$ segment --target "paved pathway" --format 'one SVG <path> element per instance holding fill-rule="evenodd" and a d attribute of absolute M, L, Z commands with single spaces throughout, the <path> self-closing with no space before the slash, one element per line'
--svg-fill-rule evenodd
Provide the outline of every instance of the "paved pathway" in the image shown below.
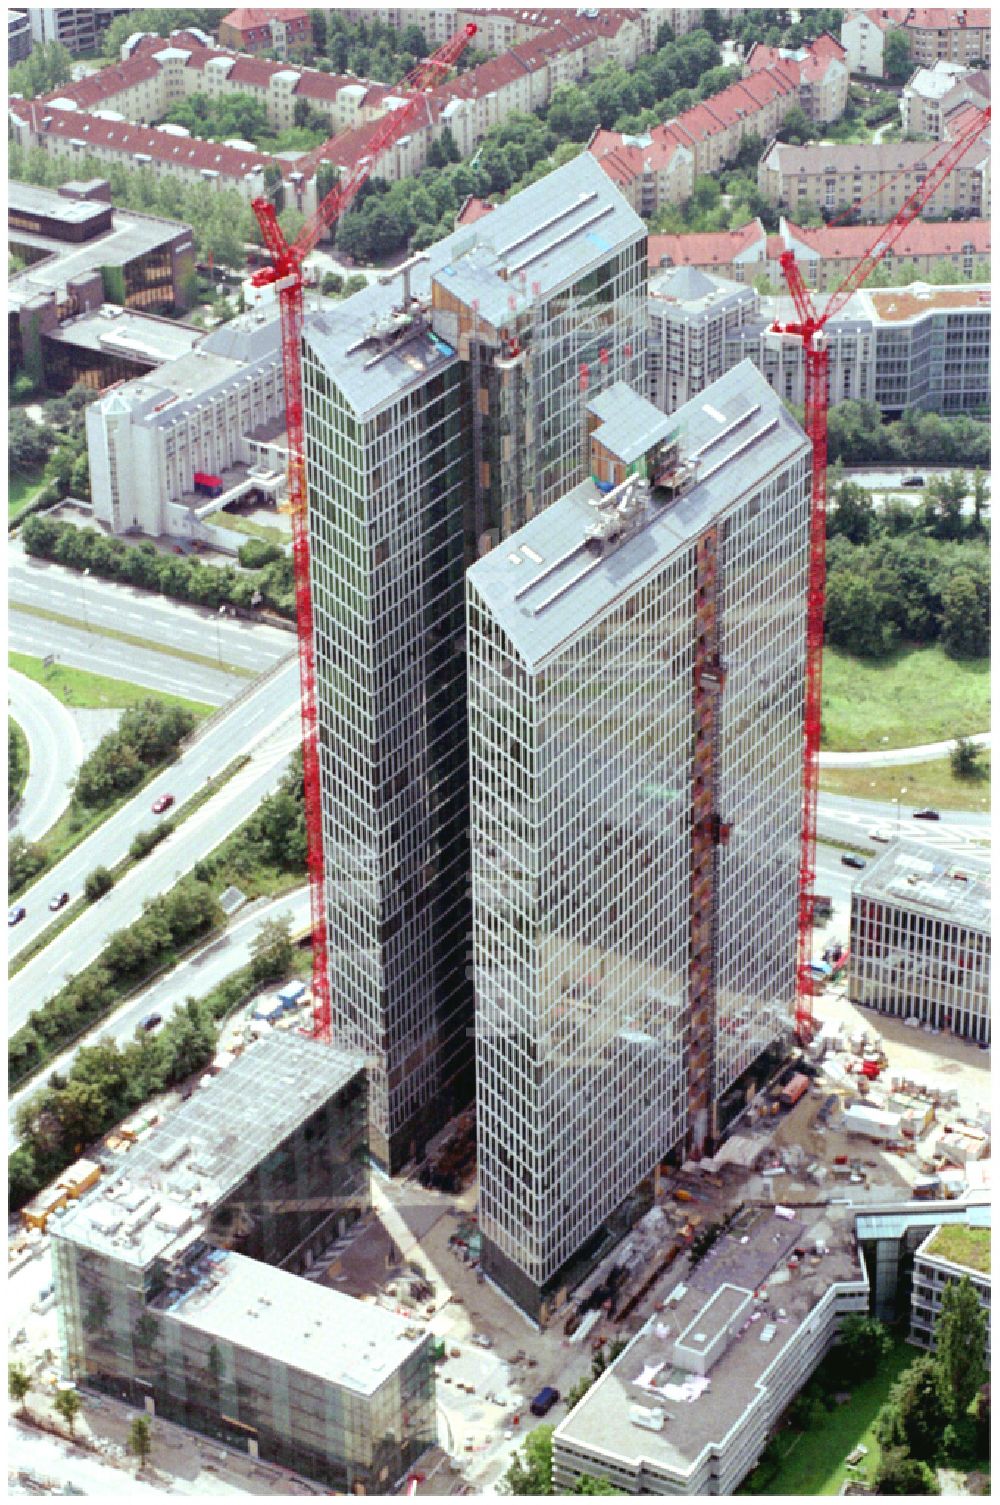
<path fill-rule="evenodd" d="M 70 783 L 84 757 L 83 741 L 72 713 L 51 693 L 33 680 L 13 670 L 8 671 L 8 699 L 10 711 L 24 732 L 29 745 L 30 762 L 28 780 L 12 828 L 31 842 L 40 839 L 67 807 L 71 796 Z"/>
<path fill-rule="evenodd" d="M 854 752 L 821 752 L 819 758 L 820 768 L 839 768 L 889 766 L 930 761 L 943 758 L 949 755 L 954 746 L 954 740 L 906 748 L 892 748 Z M 991 733 L 974 734 L 969 740 L 978 745 L 987 748 L 991 747 Z"/>

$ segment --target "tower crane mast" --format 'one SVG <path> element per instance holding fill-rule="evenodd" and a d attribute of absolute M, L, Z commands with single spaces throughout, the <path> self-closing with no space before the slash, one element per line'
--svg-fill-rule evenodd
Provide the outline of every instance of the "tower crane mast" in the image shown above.
<path fill-rule="evenodd" d="M 330 1040 L 331 1009 L 326 918 L 318 723 L 314 646 L 314 618 L 310 572 L 310 553 L 303 418 L 301 351 L 304 312 L 303 293 L 303 263 L 322 237 L 346 211 L 379 162 L 384 152 L 401 138 L 420 109 L 423 95 L 444 78 L 478 30 L 471 22 L 403 79 L 398 87 L 408 95 L 403 104 L 386 115 L 368 141 L 366 151 L 333 186 L 290 245 L 282 231 L 274 204 L 266 198 L 251 202 L 272 263 L 252 275 L 253 286 L 273 286 L 279 299 L 288 444 L 288 510 L 291 516 L 301 702 L 304 795 L 313 956 L 313 1032 L 319 1039 Z"/>
<path fill-rule="evenodd" d="M 803 342 L 805 366 L 805 426 L 812 448 L 811 500 L 807 611 L 807 660 L 804 717 L 804 763 L 802 831 L 800 852 L 797 953 L 796 1034 L 806 1044 L 813 1034 L 811 959 L 816 867 L 816 848 L 825 584 L 829 355 L 825 326 L 860 288 L 968 150 L 988 128 L 991 113 L 989 108 L 976 114 L 943 153 L 866 254 L 854 265 L 831 295 L 822 313 L 817 313 L 793 251 L 787 250 L 779 257 L 798 319 L 771 325 L 772 333 L 797 337 Z"/>

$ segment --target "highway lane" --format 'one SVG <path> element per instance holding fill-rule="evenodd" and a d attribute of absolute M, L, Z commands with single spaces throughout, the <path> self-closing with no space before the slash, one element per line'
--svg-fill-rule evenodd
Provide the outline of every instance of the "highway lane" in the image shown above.
<path fill-rule="evenodd" d="M 295 649 L 294 633 L 270 625 L 221 615 L 218 610 L 183 603 L 125 584 L 107 581 L 27 556 L 17 540 L 10 545 L 8 557 L 8 586 L 10 602 L 47 609 L 83 622 L 85 626 L 130 632 L 149 641 L 203 655 L 218 662 L 261 673 Z"/>
<path fill-rule="evenodd" d="M 263 740 L 252 755 L 252 761 L 95 904 L 89 907 L 58 936 L 56 943 L 46 947 L 8 981 L 8 1028 L 12 1033 L 25 1022 L 32 1009 L 41 1005 L 70 979 L 95 959 L 112 934 L 140 918 L 144 903 L 166 891 L 200 859 L 228 836 L 278 785 L 299 742 L 299 726 L 290 720 Z"/>
<path fill-rule="evenodd" d="M 265 921 L 289 914 L 295 927 L 308 921 L 310 912 L 309 890 L 304 886 L 277 900 L 256 902 L 238 914 L 221 937 L 215 937 L 170 972 L 124 1004 L 108 1019 L 49 1066 L 43 1074 L 10 1098 L 8 1116 L 9 1148 L 16 1148 L 17 1140 L 14 1128 L 18 1108 L 38 1091 L 41 1083 L 54 1071 L 65 1075 L 81 1045 L 94 1044 L 100 1038 L 110 1038 L 123 1045 L 132 1039 L 141 1020 L 155 1010 L 166 1018 L 189 997 L 201 997 L 250 962 L 253 942 Z"/>
<path fill-rule="evenodd" d="M 292 659 L 249 689 L 243 698 L 220 713 L 196 733 L 179 758 L 40 879 L 21 898 L 27 909 L 27 918 L 8 934 L 9 955 L 13 957 L 49 923 L 48 902 L 53 892 L 68 891 L 74 899 L 82 893 L 85 877 L 98 865 L 112 867 L 126 855 L 134 835 L 156 823 L 150 807 L 159 794 L 172 793 L 179 806 L 239 756 L 253 751 L 258 741 L 280 728 L 289 728 L 296 739 L 299 734 L 298 663 Z M 230 830 L 252 812 L 253 805 L 245 800 L 238 812 L 233 810 Z M 57 950 L 65 955 L 65 936 L 60 935 Z M 73 970 L 73 958 L 67 958 L 64 970 Z M 195 854 L 194 861 L 208 850 L 207 845 Z"/>
<path fill-rule="evenodd" d="M 868 835 L 872 829 L 882 830 L 892 838 L 899 837 L 929 845 L 956 854 L 970 850 L 987 850 L 991 841 L 991 827 L 988 802 L 982 813 L 959 811 L 944 811 L 939 821 L 913 820 L 914 805 L 870 800 L 863 800 L 821 793 L 818 805 L 818 832 L 821 837 L 869 849 L 872 854 L 885 848 Z"/>
<path fill-rule="evenodd" d="M 897 469 L 876 470 L 864 467 L 844 467 L 844 478 L 872 490 L 896 490 L 902 487 L 904 479 L 908 477 L 921 476 L 925 478 L 949 476 L 961 470 L 968 478 L 971 489 L 973 468 L 912 465 Z M 914 501 L 922 500 L 922 490 L 918 487 L 912 487 Z M 985 473 L 988 485 L 991 478 L 988 469 Z"/>
<path fill-rule="evenodd" d="M 172 693 L 207 705 L 222 707 L 248 686 L 248 679 L 156 650 L 155 646 L 145 649 L 88 630 L 25 614 L 12 605 L 8 617 L 8 650 L 43 658 L 51 654 L 60 665 L 131 682 L 155 692 Z"/>
<path fill-rule="evenodd" d="M 69 785 L 84 757 L 83 742 L 73 716 L 55 696 L 31 679 L 11 670 L 8 674 L 8 700 L 11 713 L 24 732 L 29 746 L 29 773 L 14 828 L 29 841 L 37 841 L 61 815 L 69 803 L 71 792 Z"/>

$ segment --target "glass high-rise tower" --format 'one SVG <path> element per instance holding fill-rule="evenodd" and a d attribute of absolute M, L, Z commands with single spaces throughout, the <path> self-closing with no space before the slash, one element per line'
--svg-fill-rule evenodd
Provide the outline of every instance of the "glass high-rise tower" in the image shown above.
<path fill-rule="evenodd" d="M 669 1152 L 698 1153 L 716 1142 L 745 1100 L 748 1076 L 779 1038 L 794 1010 L 809 518 L 809 449 L 805 437 L 760 374 L 746 361 L 668 418 L 620 383 L 588 404 L 592 474 L 470 569 L 467 578 L 480 1215 L 484 1268 L 530 1315 L 541 1320 L 610 1242 L 606 1224 Z"/>
<path fill-rule="evenodd" d="M 303 373 L 333 1030 L 336 1039 L 366 1052 L 373 1084 L 372 1153 L 392 1170 L 421 1153 L 428 1137 L 472 1097 L 474 1088 L 464 571 L 476 558 L 553 501 L 586 472 L 580 368 L 590 367 L 590 393 L 620 380 L 641 384 L 645 361 L 646 228 L 596 163 L 584 155 L 413 260 L 390 285 L 372 285 L 331 312 L 308 317 L 304 334 Z"/>

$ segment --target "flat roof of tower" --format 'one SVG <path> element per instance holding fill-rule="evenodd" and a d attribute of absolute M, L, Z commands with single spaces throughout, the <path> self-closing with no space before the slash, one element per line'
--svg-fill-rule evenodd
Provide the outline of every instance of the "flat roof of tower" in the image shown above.
<path fill-rule="evenodd" d="M 52 1233 L 141 1268 L 182 1237 L 195 1235 L 206 1215 L 294 1130 L 365 1068 L 362 1058 L 295 1034 L 270 1034 L 250 1047 L 234 1062 L 195 1093 L 130 1152 L 115 1179 L 101 1183 L 52 1227 Z"/>
<path fill-rule="evenodd" d="M 541 298 L 580 278 L 618 248 L 644 237 L 646 227 L 599 165 L 588 153 L 584 153 L 519 193 L 474 224 L 464 226 L 428 248 L 426 260 L 413 267 L 411 278 L 412 297 L 427 305 L 434 282 L 465 307 L 477 303 L 480 319 L 499 328 L 529 310 L 536 293 Z M 401 303 L 401 283 L 395 280 L 384 286 L 374 282 L 326 314 L 306 316 L 306 339 L 359 416 L 377 410 L 451 357 L 419 326 L 409 339 L 401 337 L 392 354 L 373 360 L 378 347 L 364 341 L 373 322 L 390 319 Z"/>
<path fill-rule="evenodd" d="M 401 1316 L 318 1283 L 307 1284 L 302 1277 L 231 1251 L 217 1250 L 208 1255 L 206 1276 L 190 1291 L 160 1309 L 198 1331 L 259 1354 L 269 1362 L 278 1362 L 365 1396 L 375 1393 L 426 1340 L 426 1333 Z"/>
<path fill-rule="evenodd" d="M 530 669 L 537 669 L 563 645 L 637 587 L 677 551 L 789 461 L 808 452 L 808 440 L 766 380 L 750 361 L 743 361 L 670 416 L 670 429 L 680 429 L 682 456 L 699 458 L 699 471 L 692 488 L 675 501 L 648 503 L 647 521 L 617 547 L 602 556 L 590 552 L 584 531 L 596 518 L 604 495 L 590 478 L 562 497 L 471 567 L 467 578 Z"/>
<path fill-rule="evenodd" d="M 869 863 L 867 869 L 855 881 L 852 892 L 867 898 L 924 912 L 934 917 L 988 932 L 991 927 L 991 871 L 989 857 L 965 850 L 958 856 L 916 841 L 896 840 Z"/>

